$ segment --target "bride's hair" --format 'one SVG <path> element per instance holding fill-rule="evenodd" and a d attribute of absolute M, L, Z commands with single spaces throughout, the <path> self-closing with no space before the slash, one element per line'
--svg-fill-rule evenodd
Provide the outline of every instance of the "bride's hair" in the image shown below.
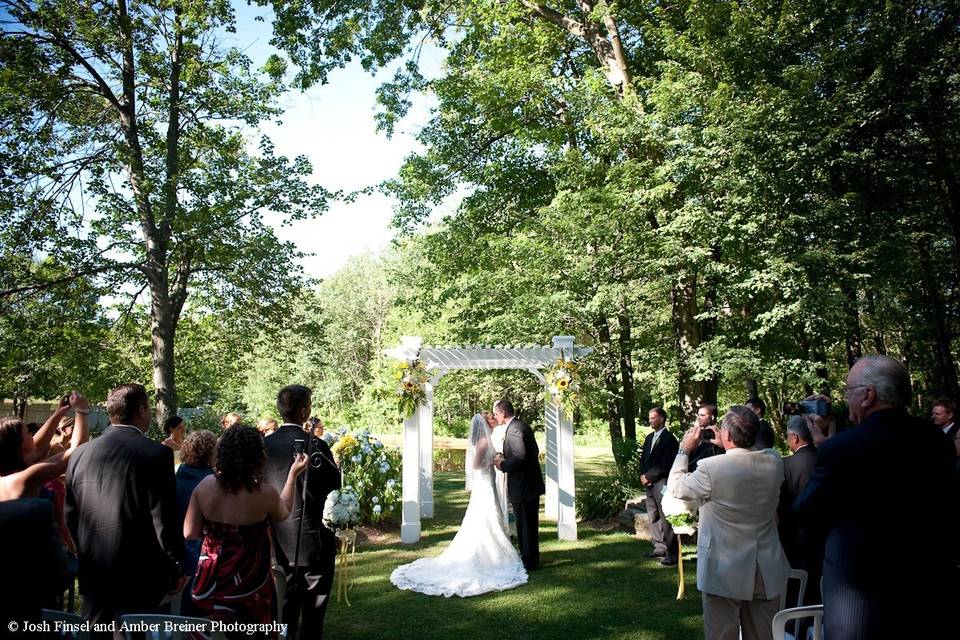
<path fill-rule="evenodd" d="M 492 460 L 494 455 L 492 444 L 489 439 L 490 433 L 490 428 L 485 418 L 481 413 L 477 413 L 473 418 L 471 425 L 470 441 L 471 449 L 475 452 L 480 442 L 486 440 L 485 450 L 482 461 L 478 460 L 474 461 L 473 468 L 482 468 L 488 466 Z"/>

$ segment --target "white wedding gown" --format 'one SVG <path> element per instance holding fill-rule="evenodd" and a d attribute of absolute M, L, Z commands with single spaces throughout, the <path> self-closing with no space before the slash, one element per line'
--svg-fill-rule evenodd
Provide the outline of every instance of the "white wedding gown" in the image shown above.
<path fill-rule="evenodd" d="M 434 595 L 469 597 L 493 591 L 499 591 L 517 587 L 527 582 L 527 574 L 518 553 L 511 544 L 504 531 L 503 520 L 495 495 L 493 468 L 489 467 L 473 470 L 470 501 L 458 532 L 447 548 L 437 557 L 423 558 L 397 568 L 391 573 L 390 581 L 399 588 Z"/>

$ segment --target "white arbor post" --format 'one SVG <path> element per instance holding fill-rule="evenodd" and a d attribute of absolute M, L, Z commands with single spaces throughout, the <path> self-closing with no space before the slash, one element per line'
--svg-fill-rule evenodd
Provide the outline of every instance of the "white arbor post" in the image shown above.
<path fill-rule="evenodd" d="M 420 448 L 419 454 L 420 500 L 420 518 L 433 518 L 434 514 L 433 479 L 433 438 L 434 434 L 433 423 L 433 409 L 434 387 L 435 381 L 430 381 L 425 384 L 425 403 L 417 408 L 420 415 L 419 426 Z"/>
<path fill-rule="evenodd" d="M 559 472 L 560 465 L 559 432 L 559 418 L 561 411 L 557 406 L 548 400 L 545 404 L 544 412 L 546 445 L 545 460 L 545 500 L 544 509 L 545 517 L 557 521 L 559 512 L 558 492 L 560 479 Z"/>
<path fill-rule="evenodd" d="M 577 525 L 575 507 L 575 486 L 573 424 L 572 416 L 568 416 L 561 407 L 555 407 L 558 418 L 557 438 L 558 444 L 558 489 L 557 504 L 558 514 L 557 519 L 558 537 L 563 540 L 577 540 Z"/>
<path fill-rule="evenodd" d="M 403 445 L 402 484 L 402 508 L 401 541 L 405 543 L 415 543 L 419 541 L 421 529 L 420 510 L 420 456 L 421 440 L 419 430 L 419 425 L 422 407 L 418 407 L 412 416 L 404 420 Z"/>

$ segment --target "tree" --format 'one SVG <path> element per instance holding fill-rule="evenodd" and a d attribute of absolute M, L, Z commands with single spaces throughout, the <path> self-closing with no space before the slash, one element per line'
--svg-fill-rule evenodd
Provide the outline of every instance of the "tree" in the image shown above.
<path fill-rule="evenodd" d="M 179 320 L 189 297 L 199 295 L 203 305 L 216 310 L 244 311 L 261 320 L 278 317 L 279 304 L 301 285 L 294 246 L 279 241 L 264 216 L 268 211 L 287 221 L 322 212 L 329 193 L 305 182 L 312 169 L 303 157 L 291 161 L 276 155 L 265 137 L 254 153 L 245 129 L 279 113 L 273 103 L 282 90 L 283 63 L 273 57 L 261 72 L 238 49 L 219 46 L 219 35 L 234 30 L 234 14 L 229 2 L 117 2 L 84 4 L 62 1 L 35 3 L 22 0 L 1 0 L 5 15 L 0 43 L 3 88 L 0 109 L 4 225 L 16 229 L 38 252 L 50 248 L 49 228 L 72 227 L 81 233 L 73 246 L 75 270 L 70 276 L 98 276 L 111 288 L 132 292 L 133 305 L 144 291 L 149 297 L 152 374 L 160 420 L 176 410 L 175 341 Z M 52 282 L 31 280 L 19 287 L 38 291 Z"/>

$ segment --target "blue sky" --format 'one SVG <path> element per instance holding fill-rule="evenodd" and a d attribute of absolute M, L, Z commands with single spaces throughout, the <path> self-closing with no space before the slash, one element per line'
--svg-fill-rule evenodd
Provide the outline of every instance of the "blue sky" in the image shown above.
<path fill-rule="evenodd" d="M 374 119 L 376 86 L 392 77 L 396 67 L 384 69 L 374 78 L 355 62 L 331 74 L 328 84 L 314 87 L 305 92 L 291 91 L 280 100 L 285 111 L 279 123 L 260 127 L 274 142 L 277 152 L 292 157 L 302 154 L 311 160 L 316 182 L 331 190 L 350 191 L 376 184 L 395 175 L 408 154 L 419 148 L 414 135 L 428 121 L 430 100 L 425 96 L 416 96 L 410 114 L 400 123 L 391 139 L 376 131 Z M 303 261 L 309 276 L 324 277 L 333 274 L 352 256 L 368 251 L 378 252 L 387 246 L 395 233 L 390 227 L 393 200 L 380 195 L 363 196 L 351 204 L 335 203 L 321 218 L 275 229 L 282 239 L 294 242 L 302 251 L 314 254 Z M 265 11 L 237 2 L 237 33 L 223 44 L 238 46 L 259 65 L 275 51 L 269 44 L 271 23 L 254 21 L 254 16 Z M 422 58 L 429 67 L 440 69 L 444 53 L 436 48 L 425 50 Z"/>

